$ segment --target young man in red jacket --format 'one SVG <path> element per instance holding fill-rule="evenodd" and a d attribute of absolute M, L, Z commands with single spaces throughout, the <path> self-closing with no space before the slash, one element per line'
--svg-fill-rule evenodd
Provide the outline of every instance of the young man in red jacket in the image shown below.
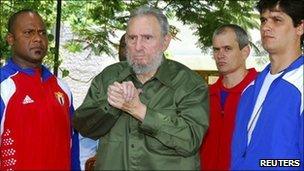
<path fill-rule="evenodd" d="M 210 86 L 210 125 L 206 135 L 205 136 L 202 144 L 200 153 L 201 157 L 201 170 L 228 170 L 229 168 L 231 151 L 230 149 L 234 126 L 235 115 L 241 94 L 248 84 L 254 80 L 257 74 L 256 70 L 253 68 L 247 70 L 245 63 L 250 52 L 249 41 L 246 31 L 237 25 L 229 24 L 222 26 L 215 30 L 212 41 L 213 47 L 213 54 L 220 76 L 216 83 Z"/>

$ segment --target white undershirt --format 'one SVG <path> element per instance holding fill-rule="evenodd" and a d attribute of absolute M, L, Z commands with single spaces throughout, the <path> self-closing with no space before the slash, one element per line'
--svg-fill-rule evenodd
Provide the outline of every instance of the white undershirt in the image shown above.
<path fill-rule="evenodd" d="M 282 74 L 282 72 L 272 75 L 269 71 L 265 78 L 262 86 L 256 101 L 253 112 L 252 111 L 251 117 L 247 126 L 247 130 L 248 138 L 247 145 L 249 145 L 251 139 L 252 133 L 256 125 L 258 119 L 261 112 L 263 103 L 268 92 L 270 86 L 273 81 Z"/>

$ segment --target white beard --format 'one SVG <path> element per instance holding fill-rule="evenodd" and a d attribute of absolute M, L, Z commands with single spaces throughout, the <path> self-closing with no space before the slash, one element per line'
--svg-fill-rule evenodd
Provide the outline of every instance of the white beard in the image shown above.
<path fill-rule="evenodd" d="M 137 74 L 143 74 L 148 73 L 152 71 L 156 71 L 159 67 L 161 64 L 163 60 L 163 56 L 162 52 L 158 52 L 152 59 L 150 63 L 146 65 L 142 65 L 135 63 L 132 61 L 129 53 L 127 49 L 126 55 L 128 63 L 133 69 L 133 71 Z"/>

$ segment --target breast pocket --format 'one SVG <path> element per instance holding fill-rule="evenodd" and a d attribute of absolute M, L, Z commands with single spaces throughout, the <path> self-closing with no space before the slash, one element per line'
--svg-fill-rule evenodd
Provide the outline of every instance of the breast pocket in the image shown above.
<path fill-rule="evenodd" d="M 168 146 L 160 141 L 156 138 L 151 136 L 146 135 L 145 138 L 145 145 L 147 149 L 151 152 L 156 153 L 162 155 L 176 155 L 175 149 L 173 148 Z"/>

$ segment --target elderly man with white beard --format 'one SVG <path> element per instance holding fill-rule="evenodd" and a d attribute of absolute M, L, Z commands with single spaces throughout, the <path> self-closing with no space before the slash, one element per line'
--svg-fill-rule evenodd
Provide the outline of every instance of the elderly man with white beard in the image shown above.
<path fill-rule="evenodd" d="M 76 111 L 76 115 L 73 119 L 74 126 L 82 135 L 95 139 L 102 139 L 97 152 L 96 170 L 198 170 L 200 166 L 198 151 L 204 134 L 208 128 L 209 110 L 208 90 L 207 85 L 198 74 L 181 64 L 164 58 L 163 53 L 167 48 L 170 42 L 169 25 L 166 17 L 160 10 L 143 6 L 132 12 L 127 27 L 126 38 L 127 62 L 122 62 L 111 65 L 94 78 L 83 103 Z"/>

